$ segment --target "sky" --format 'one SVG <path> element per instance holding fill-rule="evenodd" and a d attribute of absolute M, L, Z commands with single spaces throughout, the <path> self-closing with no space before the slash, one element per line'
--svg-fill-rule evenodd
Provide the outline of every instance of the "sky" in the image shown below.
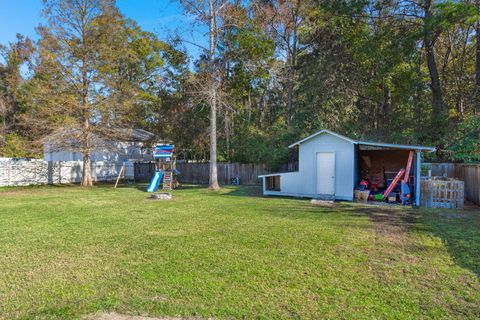
<path fill-rule="evenodd" d="M 169 34 L 176 30 L 180 32 L 184 36 L 188 37 L 190 41 L 196 42 L 201 41 L 201 35 L 196 34 L 196 40 L 192 34 L 191 36 L 189 19 L 183 16 L 178 3 L 172 0 L 117 0 L 117 4 L 121 11 L 125 16 L 134 20 L 145 30 L 155 32 L 161 40 L 167 40 Z M 0 0 L 0 44 L 5 44 L 15 41 L 16 34 L 20 33 L 35 40 L 39 38 L 35 31 L 35 27 L 46 20 L 41 16 L 42 4 L 42 0 Z M 194 55 L 198 53 L 197 49 L 190 45 L 186 45 L 189 52 Z"/>

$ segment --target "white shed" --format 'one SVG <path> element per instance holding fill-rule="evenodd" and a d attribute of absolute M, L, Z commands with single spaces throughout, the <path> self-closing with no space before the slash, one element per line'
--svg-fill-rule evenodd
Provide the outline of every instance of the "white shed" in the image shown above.
<path fill-rule="evenodd" d="M 267 174 L 259 176 L 263 181 L 263 195 L 273 195 L 342 200 L 352 201 L 354 196 L 354 189 L 360 180 L 366 176 L 372 179 L 377 179 L 381 184 L 390 177 L 398 172 L 401 168 L 405 168 L 410 151 L 414 151 L 414 159 L 411 172 L 411 180 L 416 204 L 420 204 L 420 168 L 422 152 L 433 152 L 436 148 L 429 147 L 402 145 L 371 142 L 354 140 L 328 130 L 323 130 L 290 145 L 289 149 L 298 147 L 298 155 L 299 167 L 297 172 Z"/>

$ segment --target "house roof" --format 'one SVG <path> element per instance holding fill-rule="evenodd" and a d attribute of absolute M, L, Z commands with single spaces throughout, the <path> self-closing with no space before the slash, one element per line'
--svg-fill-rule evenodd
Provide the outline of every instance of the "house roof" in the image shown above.
<path fill-rule="evenodd" d="M 145 130 L 141 129 L 132 129 L 120 128 L 116 130 L 120 133 L 119 136 L 120 136 L 127 141 L 135 141 L 144 142 L 149 140 L 153 138 L 154 134 Z"/>
<path fill-rule="evenodd" d="M 374 147 L 393 148 L 398 149 L 417 150 L 422 151 L 433 152 L 437 149 L 433 147 L 414 145 L 393 144 L 387 143 L 375 142 L 356 140 L 347 137 L 326 129 L 323 129 L 309 136 L 290 145 L 289 144 L 289 148 L 293 148 L 293 147 L 301 144 L 319 135 L 324 134 L 328 134 L 332 135 L 349 142 L 353 144 L 370 146 Z"/>
<path fill-rule="evenodd" d="M 92 127 L 92 131 L 89 135 L 89 143 L 92 150 L 115 149 L 115 147 L 111 142 L 147 142 L 153 138 L 154 134 L 141 129 L 117 128 L 98 128 Z M 81 129 L 74 127 L 64 127 L 58 129 L 43 139 L 44 147 L 44 151 L 49 149 L 49 152 L 58 151 L 77 151 L 81 150 L 82 146 L 81 142 L 83 138 L 84 133 Z"/>
<path fill-rule="evenodd" d="M 114 128 L 110 130 L 104 130 L 104 129 L 99 132 L 92 132 L 91 139 L 96 140 L 102 138 L 108 140 L 124 141 L 141 142 L 145 142 L 153 138 L 154 134 L 145 130 L 141 129 L 119 128 Z M 78 140 L 83 135 L 83 131 L 77 128 L 73 127 L 64 127 L 56 130 L 52 133 L 44 138 L 43 141 L 47 143 L 54 143 L 60 140 Z"/>

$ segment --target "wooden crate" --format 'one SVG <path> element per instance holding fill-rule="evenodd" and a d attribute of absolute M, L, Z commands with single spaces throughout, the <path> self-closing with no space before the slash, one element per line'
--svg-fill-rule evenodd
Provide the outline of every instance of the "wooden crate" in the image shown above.
<path fill-rule="evenodd" d="M 362 191 L 358 190 L 354 190 L 354 197 L 356 201 L 358 201 L 367 202 L 370 192 L 369 190 Z"/>
<path fill-rule="evenodd" d="M 459 180 L 437 177 L 431 177 L 429 178 L 425 178 L 421 180 L 421 206 L 432 208 L 440 208 L 463 209 L 464 203 L 464 182 Z"/>

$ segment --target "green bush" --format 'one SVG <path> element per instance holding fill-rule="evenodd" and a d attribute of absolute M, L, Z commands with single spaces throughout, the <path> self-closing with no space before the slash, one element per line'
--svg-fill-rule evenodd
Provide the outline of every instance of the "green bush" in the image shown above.
<path fill-rule="evenodd" d="M 0 156 L 10 158 L 20 158 L 27 157 L 31 156 L 27 149 L 27 142 L 24 138 L 19 135 L 14 133 L 6 134 L 3 145 L 0 146 Z"/>
<path fill-rule="evenodd" d="M 262 163 L 266 164 L 268 169 L 274 171 L 279 169 L 281 165 L 287 162 L 290 157 L 291 151 L 288 147 L 292 140 L 282 124 L 275 124 L 270 129 L 270 134 L 255 127 L 249 127 L 237 135 L 232 142 L 232 153 L 231 160 L 246 163 Z"/>

